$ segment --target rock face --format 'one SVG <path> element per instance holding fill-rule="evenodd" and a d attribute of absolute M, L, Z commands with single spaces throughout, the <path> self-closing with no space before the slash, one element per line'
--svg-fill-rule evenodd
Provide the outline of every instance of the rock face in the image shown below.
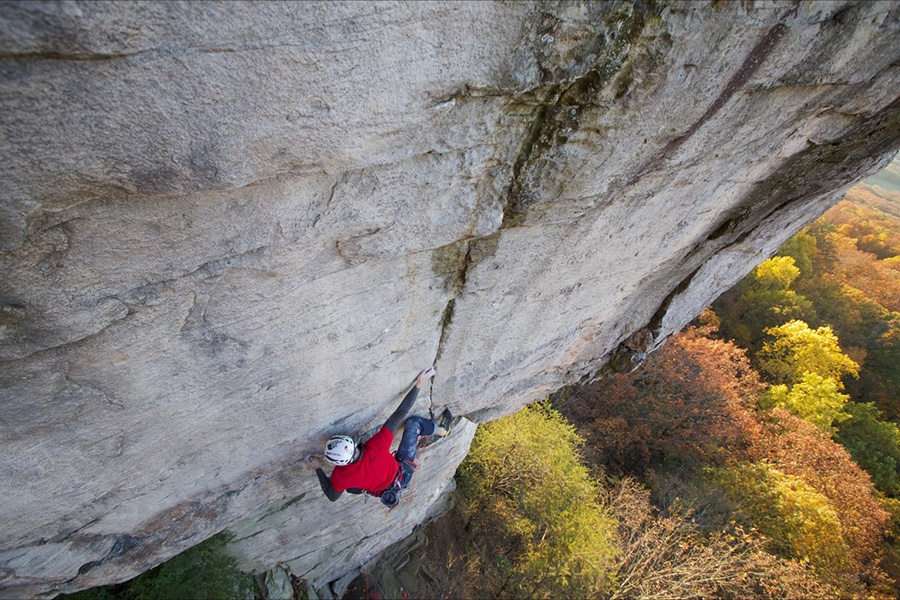
<path fill-rule="evenodd" d="M 44 596 L 127 579 L 226 527 L 236 534 L 231 548 L 246 567 L 261 570 L 280 562 L 321 590 L 397 539 L 442 503 L 477 423 L 510 412 L 567 383 L 632 364 L 839 198 L 847 187 L 885 164 L 900 146 L 900 12 L 895 3 L 830 2 L 688 3 L 11 3 L 0 4 L 0 266 L 0 470 L 0 590 L 3 596 Z M 357 496 L 329 504 L 298 460 L 336 432 L 370 432 L 391 412 L 418 370 L 434 362 L 439 373 L 415 410 L 421 414 L 447 406 L 466 417 L 452 437 L 424 451 L 414 494 L 390 514 Z"/>

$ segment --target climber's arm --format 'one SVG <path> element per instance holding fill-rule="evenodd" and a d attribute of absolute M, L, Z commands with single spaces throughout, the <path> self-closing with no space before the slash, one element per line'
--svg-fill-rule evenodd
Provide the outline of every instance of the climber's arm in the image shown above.
<path fill-rule="evenodd" d="M 342 492 L 335 490 L 331 483 L 330 479 L 323 471 L 317 457 L 309 455 L 302 461 L 308 466 L 315 469 L 321 488 L 330 501 L 336 501 L 342 494 Z"/>
<path fill-rule="evenodd" d="M 400 405 L 390 417 L 385 421 L 384 427 L 390 430 L 393 435 L 396 435 L 397 431 L 406 418 L 409 412 L 414 404 L 420 389 L 435 373 L 434 368 L 432 367 L 421 372 L 417 377 L 415 385 L 407 394 Z"/>
<path fill-rule="evenodd" d="M 332 486 L 330 480 L 321 468 L 317 468 L 316 473 L 323 491 L 330 501 L 335 502 L 343 493 L 335 490 Z"/>

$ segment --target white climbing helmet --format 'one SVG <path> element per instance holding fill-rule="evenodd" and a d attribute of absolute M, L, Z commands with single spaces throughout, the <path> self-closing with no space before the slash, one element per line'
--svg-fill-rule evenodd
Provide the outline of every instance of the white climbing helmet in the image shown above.
<path fill-rule="evenodd" d="M 333 464 L 338 465 L 348 465 L 353 459 L 356 447 L 355 443 L 352 438 L 344 435 L 337 435 L 329 439 L 326 445 L 325 452 L 326 459 Z"/>

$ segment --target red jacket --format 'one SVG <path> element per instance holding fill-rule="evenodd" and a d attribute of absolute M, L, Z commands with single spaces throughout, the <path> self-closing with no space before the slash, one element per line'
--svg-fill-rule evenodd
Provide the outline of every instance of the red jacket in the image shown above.
<path fill-rule="evenodd" d="M 359 488 L 373 494 L 383 491 L 391 486 L 399 471 L 399 464 L 389 450 L 394 436 L 387 427 L 383 427 L 362 445 L 362 453 L 358 461 L 347 465 L 335 467 L 331 475 L 331 485 L 335 491 L 342 492 L 350 488 Z"/>

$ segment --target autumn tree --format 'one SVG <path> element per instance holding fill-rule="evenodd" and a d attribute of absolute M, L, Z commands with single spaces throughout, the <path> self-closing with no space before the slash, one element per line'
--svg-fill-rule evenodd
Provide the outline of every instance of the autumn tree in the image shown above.
<path fill-rule="evenodd" d="M 761 406 L 765 408 L 778 406 L 785 409 L 825 431 L 833 433 L 835 429 L 834 424 L 852 417 L 844 410 L 850 396 L 839 392 L 839 383 L 835 379 L 823 377 L 815 373 L 805 372 L 800 380 L 791 386 L 784 384 L 773 385 L 765 392 Z"/>
<path fill-rule="evenodd" d="M 829 432 L 833 431 L 833 424 L 849 417 L 843 408 L 849 399 L 848 395 L 841 393 L 844 388 L 842 377 L 847 374 L 858 375 L 858 365 L 841 351 L 837 338 L 828 326 L 813 330 L 803 321 L 791 321 L 781 326 L 770 328 L 765 331 L 775 339 L 765 342 L 758 356 L 758 361 L 763 371 L 774 383 L 765 394 L 764 406 L 780 406 Z"/>
<path fill-rule="evenodd" d="M 897 228 L 897 215 L 896 202 L 892 205 L 889 199 L 900 198 L 900 193 L 894 193 L 865 184 L 860 184 L 849 190 L 845 198 L 826 213 L 825 218 L 834 225 L 839 233 L 853 240 L 860 251 L 870 253 L 879 259 L 883 260 L 900 254 L 900 232 Z"/>
<path fill-rule="evenodd" d="M 872 186 L 860 185 L 849 190 L 846 199 L 784 245 L 780 253 L 794 258 L 802 274 L 790 285 L 792 289 L 811 302 L 814 309 L 805 320 L 814 327 L 828 324 L 839 337 L 846 353 L 860 365 L 859 378 L 846 381 L 847 392 L 855 402 L 874 402 L 892 421 L 900 418 L 900 350 L 891 341 L 900 334 L 900 260 L 897 254 L 900 249 L 900 193 L 889 193 Z"/>
<path fill-rule="evenodd" d="M 868 472 L 876 488 L 887 495 L 895 498 L 900 496 L 900 475 L 897 470 L 900 466 L 900 430 L 895 423 L 883 419 L 881 411 L 872 403 L 863 404 L 851 403 L 846 406 L 847 413 L 852 417 L 839 424 L 837 439 L 848 451 L 856 463 Z"/>
<path fill-rule="evenodd" d="M 876 580 L 879 573 L 876 565 L 879 545 L 889 516 L 875 495 L 871 478 L 853 459 L 846 449 L 817 427 L 780 409 L 775 409 L 759 416 L 764 419 L 765 433 L 759 440 L 759 454 L 770 464 L 785 474 L 799 479 L 827 498 L 841 525 L 841 535 L 849 549 L 849 573 L 868 573 Z"/>
<path fill-rule="evenodd" d="M 824 326 L 813 330 L 803 321 L 793 320 L 783 325 L 767 329 L 766 333 L 774 337 L 773 341 L 766 342 L 759 354 L 759 362 L 762 370 L 773 382 L 793 385 L 803 380 L 804 374 L 813 373 L 822 377 L 834 380 L 839 389 L 843 389 L 842 379 L 844 375 L 858 375 L 858 365 L 841 351 L 837 338 L 830 327 Z"/>
<path fill-rule="evenodd" d="M 741 346 L 755 352 L 759 350 L 763 342 L 765 329 L 783 324 L 789 320 L 814 318 L 814 311 L 811 302 L 790 288 L 801 272 L 792 256 L 776 256 L 761 263 L 728 293 L 724 295 L 714 306 L 722 321 L 723 334 Z"/>
<path fill-rule="evenodd" d="M 770 550 L 780 556 L 809 562 L 820 570 L 838 572 L 846 571 L 850 550 L 842 535 L 842 527 L 836 512 L 827 498 L 798 477 L 789 475 L 767 462 L 756 462 L 711 470 L 714 481 L 721 485 L 737 507 L 747 525 L 756 527 L 769 541 Z"/>
<path fill-rule="evenodd" d="M 832 236 L 836 249 L 838 261 L 831 273 L 844 281 L 850 281 L 854 287 L 862 291 L 868 297 L 887 309 L 895 311 L 900 310 L 900 275 L 881 260 L 875 255 L 857 248 L 858 240 L 839 233 Z"/>
<path fill-rule="evenodd" d="M 468 531 L 479 533 L 479 554 L 484 574 L 481 593 L 495 597 L 590 597 L 610 592 L 617 544 L 615 519 L 598 502 L 599 487 L 579 460 L 582 440 L 560 414 L 545 405 L 531 405 L 517 413 L 480 426 L 466 460 L 460 468 L 459 475 Z"/>
<path fill-rule="evenodd" d="M 690 328 L 671 339 L 661 348 L 650 356 L 641 368 L 630 374 L 620 374 L 579 389 L 562 410 L 580 427 L 581 434 L 588 438 L 593 460 L 604 465 L 611 473 L 640 475 L 652 465 L 685 466 L 689 468 L 710 462 L 721 462 L 751 446 L 749 441 L 760 429 L 748 409 L 756 404 L 758 394 L 763 386 L 748 360 L 745 352 L 732 343 L 706 337 L 707 329 Z"/>
<path fill-rule="evenodd" d="M 814 275 L 813 258 L 819 253 L 816 237 L 810 234 L 807 229 L 803 229 L 786 242 L 779 251 L 779 256 L 794 258 L 794 264 L 798 269 L 802 278 L 808 279 Z"/>
<path fill-rule="evenodd" d="M 761 536 L 733 525 L 707 534 L 696 525 L 692 511 L 683 506 L 669 507 L 665 514 L 660 514 L 651 504 L 649 491 L 634 480 L 626 478 L 611 485 L 605 490 L 605 502 L 618 518 L 621 545 L 616 576 L 616 586 L 610 598 L 707 598 L 840 597 L 840 591 L 819 580 L 811 570 L 797 561 L 780 559 L 764 551 L 765 540 Z"/>

